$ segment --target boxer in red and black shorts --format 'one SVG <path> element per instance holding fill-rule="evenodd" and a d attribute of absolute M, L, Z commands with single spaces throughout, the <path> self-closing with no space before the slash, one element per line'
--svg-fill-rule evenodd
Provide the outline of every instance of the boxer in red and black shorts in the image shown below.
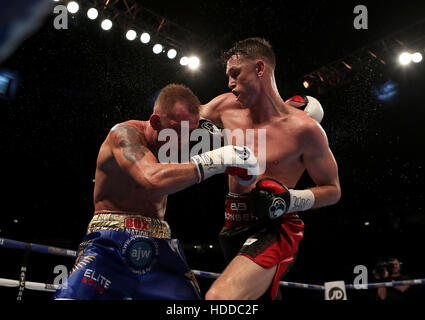
<path fill-rule="evenodd" d="M 303 233 L 303 222 L 297 217 L 297 212 L 333 205 L 339 201 L 341 194 L 337 163 L 330 149 L 326 133 L 320 125 L 324 113 L 320 104 L 316 98 L 296 96 L 284 102 L 278 90 L 275 73 L 276 56 L 269 41 L 259 38 L 249 38 L 234 43 L 232 47 L 222 55 L 231 92 L 220 95 L 201 107 L 200 115 L 224 130 L 228 144 L 239 146 L 243 144 L 250 148 L 258 159 L 259 169 L 256 173 L 249 173 L 253 178 L 242 183 L 240 178 L 229 176 L 229 190 L 232 194 L 227 198 L 226 225 L 220 236 L 227 259 L 231 260 L 219 277 L 212 285 L 206 294 L 206 299 L 257 299 L 265 295 L 272 299 L 276 299 L 278 288 L 278 281 L 294 261 Z M 304 172 L 308 173 L 314 185 L 310 188 L 302 190 L 295 189 Z"/>
<path fill-rule="evenodd" d="M 226 260 L 229 262 L 237 255 L 242 255 L 250 259 L 263 268 L 269 268 L 277 264 L 277 270 L 271 286 L 267 291 L 260 299 L 280 299 L 279 281 L 291 267 L 296 258 L 300 241 L 303 237 L 304 223 L 296 213 L 285 215 L 272 222 L 263 221 L 252 214 L 251 205 L 251 198 L 250 194 L 245 194 L 241 195 L 230 193 L 226 196 L 225 209 L 225 226 L 221 231 L 219 237 L 220 245 Z"/>

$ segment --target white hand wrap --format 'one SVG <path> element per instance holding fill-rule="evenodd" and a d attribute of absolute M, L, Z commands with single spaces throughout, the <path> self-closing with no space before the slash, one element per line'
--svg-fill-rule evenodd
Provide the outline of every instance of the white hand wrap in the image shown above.
<path fill-rule="evenodd" d="M 287 212 L 292 212 L 303 211 L 308 210 L 313 207 L 315 200 L 315 198 L 313 192 L 308 189 L 303 190 L 299 190 L 289 189 L 290 197 L 290 205 Z"/>

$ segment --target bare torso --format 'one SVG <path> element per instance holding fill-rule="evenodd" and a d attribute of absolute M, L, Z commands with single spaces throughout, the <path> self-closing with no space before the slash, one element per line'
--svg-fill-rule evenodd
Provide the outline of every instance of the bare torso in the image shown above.
<path fill-rule="evenodd" d="M 103 143 L 98 154 L 96 171 L 95 175 L 94 202 L 95 212 L 112 212 L 141 215 L 148 217 L 154 217 L 163 220 L 165 213 L 167 197 L 153 198 L 152 195 L 139 184 L 128 174 L 120 168 L 112 152 L 111 144 L 114 143 L 110 133 Z M 145 122 L 132 120 L 125 123 L 126 125 L 130 125 L 137 128 L 141 132 L 140 139 L 143 140 L 144 134 Z M 156 154 L 151 147 L 150 151 Z M 146 145 L 146 141 L 141 142 Z"/>
<path fill-rule="evenodd" d="M 277 179 L 289 188 L 295 187 L 305 169 L 302 156 L 302 144 L 305 143 L 303 136 L 303 131 L 307 124 L 311 124 L 312 119 L 302 111 L 292 107 L 288 107 L 288 112 L 280 112 L 268 120 L 257 123 L 252 120 L 251 109 L 241 107 L 239 103 L 227 103 L 226 106 L 220 113 L 221 121 L 224 127 L 229 130 L 242 129 L 246 136 L 246 129 L 254 129 L 254 151 L 258 159 L 265 162 L 265 172 L 258 177 L 258 179 L 265 177 Z M 240 185 L 235 178 L 230 176 L 229 179 L 229 191 L 235 193 L 245 193 L 250 191 L 256 184 L 245 187 Z M 265 129 L 266 135 L 266 151 L 264 155 L 264 149 L 258 139 L 259 129 Z M 231 95 L 229 99 L 234 99 Z M 234 140 L 231 144 L 236 144 Z"/>

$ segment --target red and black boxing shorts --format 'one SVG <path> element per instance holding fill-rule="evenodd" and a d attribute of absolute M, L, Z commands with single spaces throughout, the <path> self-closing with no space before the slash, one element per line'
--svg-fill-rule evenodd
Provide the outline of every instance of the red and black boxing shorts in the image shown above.
<path fill-rule="evenodd" d="M 219 237 L 220 244 L 227 262 L 229 262 L 237 255 L 242 255 L 250 259 L 257 264 L 264 268 L 270 268 L 277 265 L 277 270 L 272 284 L 270 288 L 262 298 L 269 299 L 277 299 L 279 292 L 279 282 L 295 261 L 301 239 L 303 238 L 304 230 L 304 224 L 297 214 L 288 214 L 268 224 L 260 222 L 256 217 L 251 214 L 249 196 L 249 194 L 240 195 L 229 193 L 226 198 L 225 207 L 225 226 L 221 231 Z"/>

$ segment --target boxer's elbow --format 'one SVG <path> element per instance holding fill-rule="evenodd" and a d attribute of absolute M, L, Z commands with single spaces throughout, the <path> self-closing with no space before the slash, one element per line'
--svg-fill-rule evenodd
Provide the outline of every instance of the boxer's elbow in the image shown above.
<path fill-rule="evenodd" d="M 338 203 L 341 198 L 341 188 L 339 183 L 335 183 L 337 184 L 334 184 L 333 196 L 331 200 L 331 203 L 332 205 Z"/>
<path fill-rule="evenodd" d="M 314 207 L 317 208 L 329 206 L 334 205 L 339 202 L 339 201 L 341 197 L 341 189 L 339 184 L 335 184 L 333 183 L 331 184 L 321 185 L 316 191 L 315 195 L 316 199 Z"/>

